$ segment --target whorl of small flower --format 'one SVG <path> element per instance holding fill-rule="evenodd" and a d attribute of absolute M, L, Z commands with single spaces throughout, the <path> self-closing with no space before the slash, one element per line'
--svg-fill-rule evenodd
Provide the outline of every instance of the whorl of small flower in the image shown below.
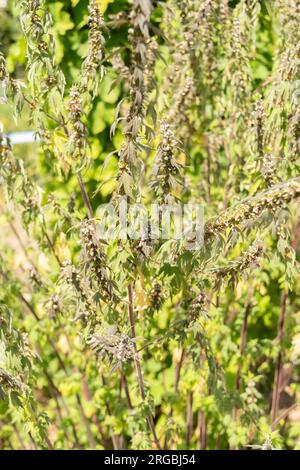
<path fill-rule="evenodd" d="M 300 10 L 300 4 L 299 0 L 288 0 L 290 1 L 282 0 L 275 0 L 275 10 L 278 12 L 282 31 L 281 37 L 283 41 L 283 46 L 286 47 L 287 43 L 291 42 L 295 43 L 299 41 L 299 32 Z"/>
<path fill-rule="evenodd" d="M 1 161 L 0 169 L 0 173 L 2 178 L 2 183 L 5 183 L 8 192 L 10 196 L 12 196 L 13 184 L 12 184 L 17 178 L 21 176 L 22 178 L 21 180 L 23 184 L 20 186 L 20 190 L 24 188 L 24 184 L 26 181 L 26 177 L 23 166 L 23 162 L 15 157 L 12 151 L 11 141 L 0 132 L 0 163 Z"/>
<path fill-rule="evenodd" d="M 117 74 L 118 78 L 121 78 L 124 82 L 127 87 L 129 86 L 130 80 L 130 72 L 129 68 L 125 64 L 120 54 L 121 53 L 115 52 L 113 55 L 112 60 L 111 58 L 112 65 Z"/>
<path fill-rule="evenodd" d="M 130 100 L 129 109 L 126 116 L 123 120 L 123 133 L 126 139 L 119 152 L 119 170 L 117 179 L 118 183 L 117 194 L 128 194 L 128 179 L 127 175 L 130 174 L 130 186 L 135 187 L 133 176 L 140 167 L 138 160 L 138 152 L 139 148 L 137 140 L 144 127 L 146 139 L 150 139 L 151 133 L 149 128 L 145 124 L 145 102 L 147 92 L 145 82 L 145 70 L 149 75 L 149 70 L 147 67 L 147 44 L 150 38 L 150 19 L 152 8 L 152 0 L 133 0 L 129 18 L 130 26 L 128 32 L 128 38 L 130 45 L 130 49 L 129 70 L 130 74 L 129 97 Z"/>
<path fill-rule="evenodd" d="M 195 297 L 190 304 L 187 310 L 186 319 L 187 326 L 196 321 L 202 316 L 205 320 L 207 317 L 207 308 L 208 302 L 207 297 L 204 293 L 200 292 Z"/>
<path fill-rule="evenodd" d="M 158 283 L 155 283 L 152 289 L 151 289 L 149 298 L 150 304 L 150 311 L 153 312 L 159 310 L 162 305 L 164 300 L 163 298 L 162 289 L 162 285 Z"/>
<path fill-rule="evenodd" d="M 11 77 L 7 70 L 6 61 L 4 56 L 0 51 L 0 82 L 2 87 L 4 100 L 11 99 L 14 104 L 14 112 L 19 114 L 22 109 L 24 102 L 24 95 L 22 91 L 22 82 Z"/>
<path fill-rule="evenodd" d="M 103 78 L 104 72 L 104 68 L 102 64 L 104 56 L 104 38 L 102 33 L 104 26 L 104 22 L 102 14 L 101 14 L 96 0 L 90 0 L 88 7 L 89 14 L 88 23 L 89 30 L 88 45 L 88 53 L 82 65 L 81 76 L 81 84 L 84 90 L 86 90 L 94 96 L 98 94 L 98 85 L 97 74 L 99 73 L 101 79 Z"/>
<path fill-rule="evenodd" d="M 186 126 L 189 127 L 189 120 L 187 115 L 187 111 L 190 107 L 196 100 L 196 89 L 193 76 L 187 76 L 184 82 L 182 87 L 177 91 L 174 102 L 169 111 L 167 115 L 167 119 L 176 129 L 180 135 L 178 136 L 179 138 L 184 136 L 186 132 Z M 181 126 L 185 126 L 184 128 Z"/>
<path fill-rule="evenodd" d="M 39 199 L 36 194 L 32 193 L 33 194 L 26 194 L 22 203 L 23 208 L 22 217 L 25 224 L 28 224 L 29 222 L 34 220 L 37 216 L 41 214 L 40 200 Z"/>
<path fill-rule="evenodd" d="M 56 294 L 55 294 L 51 296 L 48 306 L 48 312 L 49 318 L 54 320 L 57 319 L 58 316 L 61 311 L 61 308 L 59 296 Z"/>
<path fill-rule="evenodd" d="M 41 278 L 39 274 L 33 266 L 30 266 L 28 270 L 28 273 L 31 281 L 35 284 L 39 286 L 43 285 L 42 284 Z"/>
<path fill-rule="evenodd" d="M 299 157 L 300 153 L 300 110 L 298 106 L 296 110 L 296 111 L 292 117 L 291 118 L 288 127 L 288 133 L 290 138 L 288 140 L 288 149 L 287 149 L 289 160 L 292 162 L 296 162 Z"/>
<path fill-rule="evenodd" d="M 286 181 L 259 193 L 255 196 L 247 199 L 228 210 L 214 220 L 208 221 L 205 225 L 205 231 L 204 236 L 206 241 L 210 241 L 215 236 L 239 226 L 248 221 L 259 218 L 265 211 L 271 211 L 273 212 L 283 207 L 295 199 L 300 197 L 300 176 Z"/>
<path fill-rule="evenodd" d="M 234 10 L 233 15 L 231 37 L 230 58 L 229 62 L 230 68 L 230 78 L 232 85 L 234 104 L 239 104 L 248 93 L 251 82 L 251 69 L 249 59 L 249 55 L 252 43 L 251 44 L 250 35 L 252 34 L 251 23 L 249 20 L 249 16 L 247 13 L 247 3 L 244 1 L 238 3 Z"/>
<path fill-rule="evenodd" d="M 69 121 L 71 128 L 69 135 L 68 146 L 68 150 L 70 155 L 76 160 L 81 161 L 86 158 L 87 138 L 87 131 L 86 127 L 82 121 L 83 110 L 82 95 L 78 86 L 72 86 L 70 93 L 70 97 L 67 108 L 69 115 Z"/>
<path fill-rule="evenodd" d="M 262 158 L 264 151 L 264 143 L 265 131 L 264 127 L 265 115 L 263 100 L 259 99 L 261 100 L 256 101 L 254 105 L 253 118 L 253 126 L 255 134 L 255 153 L 257 153 L 258 158 Z"/>
<path fill-rule="evenodd" d="M 159 200 L 165 200 L 171 197 L 171 191 L 179 184 L 180 171 L 181 165 L 175 160 L 174 156 L 178 148 L 178 142 L 175 138 L 175 136 L 170 126 L 166 121 L 162 121 L 160 128 L 162 138 L 155 156 L 152 171 L 152 181 L 150 185 L 154 190 L 156 195 Z"/>
<path fill-rule="evenodd" d="M 24 392 L 27 388 L 25 384 L 23 384 L 20 380 L 10 373 L 6 371 L 2 368 L 0 368 L 0 386 L 5 390 L 9 391 L 11 390 L 20 392 Z"/>
<path fill-rule="evenodd" d="M 95 278 L 99 289 L 100 295 L 106 300 L 110 300 L 112 296 L 112 285 L 109 279 L 108 274 L 107 260 L 105 254 L 100 250 L 99 243 L 97 240 L 94 225 L 88 220 L 83 220 L 81 227 L 81 233 L 83 246 L 85 250 L 86 259 L 89 264 L 90 271 Z"/>
<path fill-rule="evenodd" d="M 117 368 L 121 368 L 123 364 L 135 358 L 135 342 L 130 336 L 125 333 L 119 333 L 116 328 L 107 328 L 100 332 L 92 334 L 87 341 L 87 343 L 95 352 L 99 358 L 107 358 L 109 362 L 113 365 L 113 370 Z"/>
<path fill-rule="evenodd" d="M 233 280 L 239 275 L 250 269 L 251 270 L 254 268 L 259 266 L 264 253 L 264 246 L 262 240 L 256 240 L 245 252 L 242 256 L 237 259 L 233 261 L 227 266 L 213 269 L 213 272 L 216 277 L 218 283 L 222 281 L 225 278 L 229 277 Z"/>
<path fill-rule="evenodd" d="M 181 1 L 177 6 L 180 12 L 180 16 L 183 30 L 182 33 L 183 39 L 178 45 L 178 49 L 174 51 L 175 58 L 174 63 L 177 68 L 181 62 L 183 66 L 185 62 L 189 61 L 190 57 L 190 53 L 194 50 L 195 46 L 195 33 L 197 34 L 196 26 L 195 21 L 196 20 L 193 2 Z M 178 56 L 181 55 L 181 58 Z"/>

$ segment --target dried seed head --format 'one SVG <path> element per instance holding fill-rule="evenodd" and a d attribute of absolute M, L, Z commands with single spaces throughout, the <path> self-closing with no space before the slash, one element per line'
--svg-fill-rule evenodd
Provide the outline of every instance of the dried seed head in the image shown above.
<path fill-rule="evenodd" d="M 162 290 L 162 285 L 156 282 L 150 292 L 150 311 L 153 312 L 154 312 L 160 309 L 162 305 L 164 300 Z"/>

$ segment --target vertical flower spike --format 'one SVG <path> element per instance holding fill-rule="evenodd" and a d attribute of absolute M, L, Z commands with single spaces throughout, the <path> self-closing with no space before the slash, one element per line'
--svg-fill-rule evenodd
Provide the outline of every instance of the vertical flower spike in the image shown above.
<path fill-rule="evenodd" d="M 181 165 L 176 161 L 175 156 L 179 145 L 172 130 L 167 122 L 163 121 L 160 126 L 161 140 L 154 161 L 152 169 L 152 178 L 151 187 L 154 189 L 158 202 L 163 203 L 171 203 L 174 199 L 173 193 L 179 183 L 180 171 Z"/>
<path fill-rule="evenodd" d="M 108 301 L 112 299 L 112 286 L 108 276 L 108 272 L 106 256 L 101 252 L 100 254 L 99 247 L 99 243 L 97 243 L 96 235 L 94 226 L 89 220 L 83 221 L 81 229 L 83 246 L 85 250 L 86 261 L 88 262 L 92 276 L 92 277 L 96 282 L 99 292 L 100 297 Z"/>
<path fill-rule="evenodd" d="M 98 93 L 98 86 L 100 81 L 103 77 L 105 72 L 103 65 L 104 55 L 104 47 L 105 41 L 103 36 L 104 24 L 103 16 L 100 12 L 97 0 L 90 0 L 88 8 L 89 15 L 88 22 L 89 33 L 88 42 L 88 53 L 82 65 L 80 84 L 81 91 L 83 92 L 87 91 L 93 99 Z"/>

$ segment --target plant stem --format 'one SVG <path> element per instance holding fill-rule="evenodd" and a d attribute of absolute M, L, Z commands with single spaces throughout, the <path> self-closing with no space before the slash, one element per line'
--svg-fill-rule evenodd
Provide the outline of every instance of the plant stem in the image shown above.
<path fill-rule="evenodd" d="M 185 348 L 182 348 L 180 358 L 176 365 L 175 372 L 174 388 L 174 392 L 177 393 L 180 379 L 180 376 L 184 359 L 185 353 Z M 172 417 L 173 413 L 173 409 L 172 407 L 169 413 L 168 412 L 167 420 L 168 420 Z M 165 437 L 164 444 L 163 448 L 166 449 L 167 447 L 167 432 Z"/>

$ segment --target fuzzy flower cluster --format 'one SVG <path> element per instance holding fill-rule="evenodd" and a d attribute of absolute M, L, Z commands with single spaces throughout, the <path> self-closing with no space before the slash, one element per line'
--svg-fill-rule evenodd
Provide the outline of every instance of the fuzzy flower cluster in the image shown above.
<path fill-rule="evenodd" d="M 88 48 L 88 53 L 82 65 L 82 86 L 94 96 L 97 94 L 99 81 L 97 75 L 99 72 L 100 79 L 104 76 L 104 70 L 102 63 L 104 56 L 104 38 L 102 33 L 104 26 L 104 22 L 102 14 L 101 14 L 96 0 L 91 0 L 88 7 L 89 14 L 88 25 L 89 29 Z"/>
<path fill-rule="evenodd" d="M 207 297 L 203 292 L 199 292 L 195 297 L 190 304 L 187 311 L 186 320 L 187 325 L 189 325 L 194 322 L 198 320 L 201 316 L 205 318 L 206 318 L 207 314 Z"/>
<path fill-rule="evenodd" d="M 80 313 L 79 318 L 93 316 L 94 312 L 93 306 L 82 279 L 79 270 L 73 265 L 71 261 L 67 260 L 62 263 L 62 273 L 63 277 L 68 285 L 72 286 L 78 296 L 80 303 L 82 307 Z"/>
<path fill-rule="evenodd" d="M 289 141 L 289 145 L 288 152 L 290 161 L 293 163 L 298 159 L 300 150 L 300 110 L 298 106 L 297 109 L 293 116 L 291 117 L 288 130 L 290 138 Z"/>
<path fill-rule="evenodd" d="M 68 145 L 69 154 L 74 158 L 78 160 L 83 159 L 85 155 L 87 139 L 87 132 L 86 127 L 82 121 L 83 107 L 82 100 L 82 96 L 80 90 L 78 86 L 73 86 L 70 91 L 70 98 L 68 104 L 69 121 L 71 126 Z"/>
<path fill-rule="evenodd" d="M 11 390 L 21 392 L 25 391 L 26 386 L 17 378 L 13 376 L 13 375 L 6 371 L 2 368 L 0 368 L 0 387 L 6 390 Z"/>
<path fill-rule="evenodd" d="M 162 305 L 164 298 L 163 300 L 162 289 L 162 285 L 156 282 L 152 288 L 150 292 L 150 311 L 153 312 L 159 310 Z"/>
<path fill-rule="evenodd" d="M 247 8 L 245 7 L 245 3 L 241 2 L 238 8 L 236 8 L 232 23 L 231 38 L 231 64 L 232 84 L 235 104 L 238 104 L 245 96 L 248 91 L 251 78 L 251 69 L 249 61 L 249 54 L 250 50 L 248 24 L 252 22 L 247 14 Z"/>
<path fill-rule="evenodd" d="M 122 58 L 120 54 L 116 51 L 113 55 L 112 59 L 111 60 L 113 67 L 117 74 L 118 78 L 124 80 L 125 84 L 127 87 L 130 81 L 130 73 L 129 69 Z"/>
<path fill-rule="evenodd" d="M 124 133 L 130 136 L 133 140 L 137 137 L 144 119 L 145 81 L 144 73 L 147 66 L 147 45 L 150 37 L 149 30 L 149 26 L 152 4 L 150 0 L 146 0 L 145 4 L 140 0 L 134 0 L 130 14 L 130 21 L 131 25 L 128 31 L 128 38 L 131 45 L 131 62 L 130 66 L 131 76 L 131 82 L 130 97 L 131 103 L 129 112 L 126 121 Z"/>
<path fill-rule="evenodd" d="M 281 27 L 285 34 L 284 35 L 285 40 L 288 39 L 291 43 L 299 41 L 299 31 L 300 9 L 300 4 L 299 0 L 288 0 L 290 1 L 282 0 L 275 0 L 275 7 L 279 15 Z"/>

